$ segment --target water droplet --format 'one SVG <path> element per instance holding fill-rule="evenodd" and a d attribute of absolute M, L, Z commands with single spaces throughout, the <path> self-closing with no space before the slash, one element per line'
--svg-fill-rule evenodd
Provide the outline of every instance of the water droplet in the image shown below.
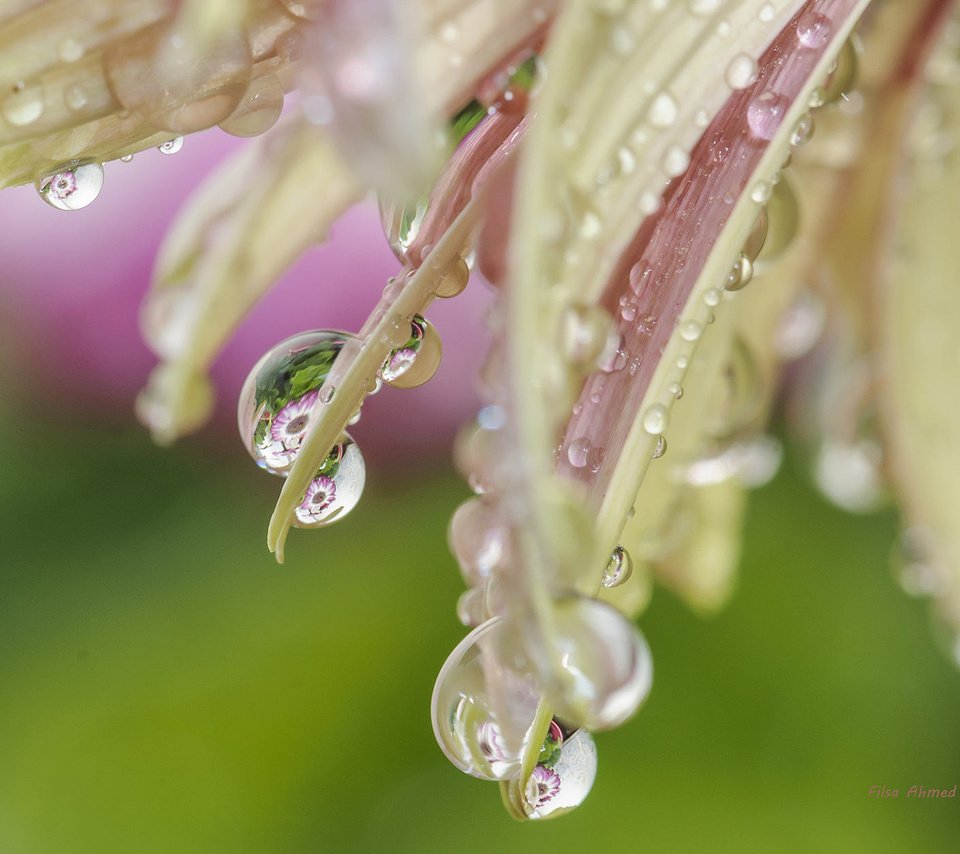
<path fill-rule="evenodd" d="M 53 207 L 66 211 L 82 209 L 95 200 L 101 191 L 103 184 L 103 169 L 101 163 L 88 163 L 70 166 L 58 172 L 47 175 L 35 184 L 41 198 Z"/>
<path fill-rule="evenodd" d="M 797 122 L 793 129 L 790 139 L 791 146 L 798 147 L 808 142 L 813 135 L 815 126 L 812 116 L 806 112 Z"/>
<path fill-rule="evenodd" d="M 322 16 L 323 10 L 327 0 L 279 0 L 282 4 L 292 16 L 307 20 L 317 20 Z"/>
<path fill-rule="evenodd" d="M 451 298 L 459 295 L 467 286 L 470 276 L 470 269 L 465 258 L 457 255 L 443 273 L 435 291 L 436 295 L 441 298 Z"/>
<path fill-rule="evenodd" d="M 17 88 L 5 99 L 0 107 L 0 112 L 8 123 L 18 127 L 30 125 L 38 120 L 44 112 L 43 92 L 40 86 L 21 87 Z"/>
<path fill-rule="evenodd" d="M 560 601 L 553 616 L 552 630 L 547 641 L 549 645 L 551 690 L 548 697 L 563 720 L 594 730 L 609 729 L 622 723 L 634 714 L 649 693 L 653 673 L 652 660 L 646 642 L 633 624 L 614 607 L 594 599 L 571 596 Z"/>
<path fill-rule="evenodd" d="M 319 528 L 343 518 L 358 504 L 365 484 L 365 465 L 361 452 L 348 434 L 344 433 L 315 474 L 295 512 L 295 526 L 302 528 Z"/>
<path fill-rule="evenodd" d="M 751 191 L 751 199 L 758 204 L 764 204 L 769 201 L 772 191 L 772 186 L 769 182 L 760 180 L 755 184 Z"/>
<path fill-rule="evenodd" d="M 604 449 L 595 446 L 586 438 L 580 438 L 573 441 L 567 449 L 567 456 L 570 464 L 576 468 L 586 468 L 593 472 L 599 471 L 605 457 Z M 599 402 L 599 394 L 598 400 L 593 402 Z"/>
<path fill-rule="evenodd" d="M 349 333 L 327 330 L 300 333 L 278 344 L 255 365 L 245 381 L 238 403 L 238 425 L 243 442 L 258 465 L 273 474 L 285 476 L 295 461 L 310 426 L 313 408 L 336 360 L 345 344 L 359 340 Z"/>
<path fill-rule="evenodd" d="M 157 146 L 159 152 L 166 155 L 170 155 L 178 153 L 183 148 L 184 141 L 183 137 L 177 137 Z"/>
<path fill-rule="evenodd" d="M 336 390 L 334 386 L 329 385 L 323 388 L 322 388 L 319 394 L 319 399 L 323 404 L 328 404 L 333 400 Z"/>
<path fill-rule="evenodd" d="M 594 305 L 572 305 L 565 309 L 561 318 L 561 350 L 566 359 L 575 367 L 581 369 L 593 369 L 607 345 L 611 330 L 610 317 L 602 307 Z"/>
<path fill-rule="evenodd" d="M 609 348 L 601 358 L 600 367 L 605 373 L 613 373 L 622 370 L 626 365 L 628 358 L 628 354 L 625 348 L 623 336 L 618 334 L 611 335 Z"/>
<path fill-rule="evenodd" d="M 661 404 L 653 404 L 645 411 L 642 422 L 644 430 L 649 434 L 654 435 L 658 435 L 665 432 L 669 419 L 669 415 L 666 408 Z"/>
<path fill-rule="evenodd" d="M 657 437 L 657 441 L 651 458 L 655 460 L 662 458 L 666 453 L 668 445 L 666 438 L 661 435 Z"/>
<path fill-rule="evenodd" d="M 702 334 L 703 330 L 701 324 L 696 321 L 691 320 L 680 324 L 679 329 L 680 336 L 686 341 L 691 342 L 697 341 Z"/>
<path fill-rule="evenodd" d="M 682 385 L 678 382 L 674 381 L 669 384 L 667 390 L 676 400 L 682 399 L 684 392 Z"/>
<path fill-rule="evenodd" d="M 752 263 L 745 253 L 741 253 L 731 270 L 724 285 L 725 290 L 731 292 L 735 292 L 744 288 L 752 280 L 754 271 Z"/>
<path fill-rule="evenodd" d="M 58 54 L 61 61 L 65 63 L 72 63 L 77 61 L 83 57 L 84 53 L 84 48 L 82 44 L 76 40 L 68 37 L 62 40 L 58 46 Z"/>
<path fill-rule="evenodd" d="M 434 376 L 440 364 L 442 355 L 442 346 L 440 337 L 433 326 L 420 315 L 415 315 L 410 327 L 410 336 L 406 342 L 392 351 L 380 371 L 380 376 L 383 381 L 395 388 L 413 388 L 424 384 Z"/>
<path fill-rule="evenodd" d="M 221 129 L 234 136 L 245 138 L 253 137 L 264 133 L 276 124 L 282 112 L 284 104 L 284 91 L 276 75 L 268 74 L 253 81 L 244 94 L 240 102 L 232 113 L 220 123 Z"/>
<path fill-rule="evenodd" d="M 826 101 L 826 95 L 825 90 L 821 87 L 817 87 L 812 90 L 808 101 L 808 105 L 812 110 L 823 106 Z"/>
<path fill-rule="evenodd" d="M 520 755 L 533 723 L 539 699 L 530 679 L 500 665 L 497 658 L 497 649 L 502 640 L 503 623 L 495 617 L 470 632 L 453 651 L 444 664 L 436 681 L 431 702 L 431 712 L 434 734 L 443 753 L 461 771 L 483 780 L 503 780 L 517 777 L 520 773 Z"/>
<path fill-rule="evenodd" d="M 704 294 L 704 303 L 710 307 L 715 307 L 719 304 L 721 296 L 720 290 L 716 288 L 709 288 Z"/>
<path fill-rule="evenodd" d="M 767 141 L 772 139 L 782 123 L 790 104 L 789 99 L 772 91 L 767 91 L 752 99 L 747 109 L 747 121 L 753 135 L 759 139 Z"/>
<path fill-rule="evenodd" d="M 583 803 L 593 786 L 597 769 L 597 752 L 593 738 L 585 729 L 563 732 L 563 725 L 554 720 L 541 752 L 541 759 L 526 783 L 523 798 L 524 811 L 528 818 L 535 820 L 571 810 Z"/>
<path fill-rule="evenodd" d="M 756 61 L 751 57 L 745 54 L 739 54 L 728 64 L 725 75 L 725 80 L 732 90 L 744 89 L 756 82 L 759 71 Z"/>
<path fill-rule="evenodd" d="M 677 118 L 678 112 L 678 107 L 674 98 L 668 92 L 662 92 L 654 98 L 647 114 L 648 121 L 655 127 L 660 128 L 667 128 L 674 124 Z"/>
<path fill-rule="evenodd" d="M 642 193 L 638 201 L 638 205 L 640 212 L 648 216 L 654 214 L 660 209 L 662 198 L 655 193 L 647 191 Z"/>
<path fill-rule="evenodd" d="M 119 158 L 121 162 L 127 163 L 131 162 L 134 158 L 134 154 L 126 154 Z"/>
<path fill-rule="evenodd" d="M 451 552 L 457 560 L 465 580 L 469 585 L 477 585 L 488 579 L 496 568 L 505 562 L 508 549 L 508 533 L 498 514 L 494 504 L 479 497 L 463 502 L 457 509 L 451 519 L 448 531 L 448 541 Z"/>
<path fill-rule="evenodd" d="M 622 545 L 618 545 L 613 551 L 607 565 L 604 570 L 601 582 L 604 588 L 612 588 L 621 585 L 627 581 L 632 574 L 633 564 L 631 556 Z"/>
<path fill-rule="evenodd" d="M 76 111 L 82 110 L 86 106 L 88 101 L 87 94 L 82 85 L 76 84 L 67 87 L 64 92 L 64 101 L 69 109 Z"/>
<path fill-rule="evenodd" d="M 813 11 L 807 11 L 798 18 L 796 26 L 797 37 L 802 46 L 809 49 L 820 49 L 826 44 L 832 33 L 832 28 L 829 19 Z"/>
<path fill-rule="evenodd" d="M 676 177 L 683 174 L 689 166 L 690 162 L 689 154 L 677 145 L 671 145 L 665 154 L 663 160 L 663 167 L 669 176 Z"/>
<path fill-rule="evenodd" d="M 772 3 L 766 3 L 758 10 L 758 19 L 764 23 L 768 23 L 774 20 L 775 14 L 775 9 Z"/>

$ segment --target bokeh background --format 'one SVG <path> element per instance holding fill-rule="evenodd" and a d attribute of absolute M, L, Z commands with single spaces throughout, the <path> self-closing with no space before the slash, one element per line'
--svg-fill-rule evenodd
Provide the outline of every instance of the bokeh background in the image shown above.
<path fill-rule="evenodd" d="M 294 534 L 285 567 L 276 566 L 264 546 L 266 524 L 279 484 L 251 464 L 233 431 L 231 410 L 242 376 L 264 348 L 307 325 L 355 328 L 394 265 L 368 208 L 354 211 L 326 248 L 305 258 L 243 329 L 216 369 L 223 405 L 209 430 L 170 449 L 156 449 L 130 415 L 133 395 L 152 364 L 136 335 L 136 313 L 161 233 L 192 186 L 233 144 L 216 132 L 191 139 L 174 159 L 150 152 L 108 168 L 103 197 L 87 211 L 68 215 L 46 209 L 28 188 L 0 195 L 0 301 L 3 455 L 0 468 L 0 849 L 3 854 L 302 854 L 310 852 L 717 851 L 905 852 L 958 850 L 960 800 L 906 800 L 910 785 L 950 787 L 960 782 L 960 675 L 934 647 L 925 606 L 902 595 L 889 571 L 895 516 L 850 517 L 826 505 L 809 486 L 802 457 L 790 452 L 779 477 L 752 496 L 738 590 L 730 606 L 715 619 L 699 619 L 661 590 L 641 622 L 656 657 L 655 690 L 637 719 L 599 738 L 600 768 L 593 794 L 579 811 L 552 823 L 517 825 L 501 809 L 497 787 L 464 777 L 447 764 L 432 739 L 428 702 L 435 673 L 464 632 L 453 612 L 462 584 L 445 544 L 446 519 L 469 491 L 447 465 L 453 429 L 474 405 L 469 382 L 482 354 L 481 319 L 487 297 L 478 283 L 434 316 L 446 343 L 445 364 L 436 382 L 417 392 L 385 391 L 367 407 L 357 435 L 368 456 L 368 493 L 354 514 L 324 532 Z M 874 784 L 902 791 L 898 800 L 867 797 Z"/>

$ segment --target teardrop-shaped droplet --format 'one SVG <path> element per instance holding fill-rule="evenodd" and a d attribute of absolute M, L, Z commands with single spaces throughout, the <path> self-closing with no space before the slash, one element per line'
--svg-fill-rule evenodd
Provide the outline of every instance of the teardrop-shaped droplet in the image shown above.
<path fill-rule="evenodd" d="M 531 679 L 503 667 L 497 660 L 497 641 L 504 624 L 496 617 L 473 630 L 453 651 L 442 668 L 435 684 L 431 706 L 433 729 L 440 748 L 450 761 L 463 772 L 483 780 L 505 780 L 517 777 L 521 770 L 521 748 L 532 727 L 539 700 Z M 495 716 L 498 692 L 504 708 L 509 708 L 513 720 L 511 725 Z M 515 737 L 511 740 L 505 729 L 512 726 Z"/>
<path fill-rule="evenodd" d="M 365 464 L 362 454 L 350 436 L 344 433 L 315 474 L 295 511 L 295 526 L 302 528 L 320 528 L 343 518 L 358 504 L 365 485 Z"/>
<path fill-rule="evenodd" d="M 604 570 L 601 582 L 603 587 L 608 588 L 616 587 L 626 582 L 632 574 L 633 564 L 631 556 L 623 546 L 619 545 L 613 550 L 609 561 Z"/>
<path fill-rule="evenodd" d="M 422 259 L 418 257 L 414 258 L 411 251 L 420 232 L 420 228 L 428 212 L 429 204 L 425 198 L 409 204 L 398 204 L 380 199 L 380 213 L 382 225 L 389 244 L 397 257 L 402 263 L 417 265 Z"/>
<path fill-rule="evenodd" d="M 753 135 L 760 140 L 768 141 L 773 138 L 781 125 L 790 105 L 789 98 L 770 91 L 762 93 L 752 100 L 747 108 L 747 121 Z"/>
<path fill-rule="evenodd" d="M 593 730 L 608 729 L 619 725 L 633 715 L 648 695 L 652 684 L 653 668 L 651 655 L 645 640 L 633 624 L 615 608 L 606 603 L 586 597 L 570 596 L 560 601 L 555 612 L 551 633 L 547 641 L 551 648 L 549 667 L 551 672 L 543 676 L 552 681 L 549 699 L 562 719 Z"/>
<path fill-rule="evenodd" d="M 436 295 L 441 298 L 451 298 L 459 295 L 467 286 L 470 276 L 470 268 L 466 260 L 457 255 L 442 275 L 435 290 Z"/>
<path fill-rule="evenodd" d="M 396 388 L 413 388 L 424 384 L 432 378 L 439 367 L 442 355 L 442 345 L 440 337 L 433 326 L 421 316 L 416 315 L 411 323 L 410 338 L 401 346 L 396 348 L 391 352 L 380 371 L 380 376 L 383 381 Z"/>
<path fill-rule="evenodd" d="M 524 792 L 524 811 L 529 819 L 540 819 L 557 816 L 578 806 L 584 801 L 592 788 L 597 773 L 597 753 L 594 741 L 589 733 L 582 729 L 565 733 L 561 723 L 554 721 L 546 738 L 540 761 L 527 781 Z"/>
<path fill-rule="evenodd" d="M 104 177 L 102 164 L 94 162 L 90 163 L 73 165 L 48 175 L 36 182 L 36 187 L 42 199 L 50 205 L 60 210 L 70 211 L 84 208 L 96 199 L 102 189 Z"/>
<path fill-rule="evenodd" d="M 264 356 L 251 371 L 241 391 L 238 406 L 238 424 L 242 440 L 256 463 L 270 473 L 286 476 L 293 464 L 308 431 L 314 405 L 336 359 L 345 345 L 358 339 L 349 333 L 327 330 L 300 333 L 280 343 Z"/>

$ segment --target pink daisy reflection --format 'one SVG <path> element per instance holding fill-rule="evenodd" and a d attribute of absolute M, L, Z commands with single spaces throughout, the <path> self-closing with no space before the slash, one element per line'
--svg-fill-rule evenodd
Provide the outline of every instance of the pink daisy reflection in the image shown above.
<path fill-rule="evenodd" d="M 402 348 L 393 352 L 389 359 L 386 367 L 381 373 L 382 378 L 389 382 L 397 379 L 401 376 L 406 373 L 413 364 L 417 356 L 417 350 L 410 348 Z"/>
<path fill-rule="evenodd" d="M 558 772 L 539 764 L 534 770 L 527 787 L 527 799 L 532 809 L 537 810 L 554 798 L 560 792 L 561 780 Z"/>
<path fill-rule="evenodd" d="M 278 443 L 288 454 L 293 455 L 300 447 L 305 437 L 310 420 L 310 413 L 318 397 L 318 391 L 314 390 L 288 402 L 275 416 L 270 427 L 270 435 L 274 442 Z"/>
<path fill-rule="evenodd" d="M 502 734 L 498 725 L 492 721 L 484 721 L 477 729 L 477 741 L 481 752 L 485 759 L 491 764 L 509 761 L 509 755 L 502 738 Z"/>
<path fill-rule="evenodd" d="M 306 492 L 302 501 L 298 506 L 296 513 L 301 522 L 308 524 L 322 521 L 325 513 L 336 500 L 336 482 L 326 475 L 320 475 L 312 481 Z"/>

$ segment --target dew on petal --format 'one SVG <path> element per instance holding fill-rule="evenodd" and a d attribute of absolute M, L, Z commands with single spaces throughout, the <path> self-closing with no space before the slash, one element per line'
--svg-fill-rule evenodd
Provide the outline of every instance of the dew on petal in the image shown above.
<path fill-rule="evenodd" d="M 350 436 L 345 432 L 316 473 L 295 511 L 295 526 L 302 528 L 319 528 L 341 519 L 356 507 L 362 495 L 365 483 L 365 464 L 362 454 Z"/>
<path fill-rule="evenodd" d="M 102 164 L 94 162 L 90 163 L 73 165 L 41 178 L 35 185 L 42 199 L 50 205 L 60 210 L 68 211 L 82 209 L 95 200 L 102 189 L 104 177 Z"/>
<path fill-rule="evenodd" d="M 389 385 L 398 388 L 412 388 L 422 385 L 431 379 L 439 367 L 442 355 L 442 346 L 440 337 L 433 326 L 421 316 L 416 315 L 410 325 L 409 339 L 400 346 L 392 350 L 380 371 L 380 378 Z"/>
<path fill-rule="evenodd" d="M 726 69 L 725 80 L 732 90 L 744 89 L 753 84 L 757 79 L 759 71 L 756 60 L 745 54 L 739 54 L 731 60 Z"/>
<path fill-rule="evenodd" d="M 516 778 L 521 772 L 521 750 L 533 724 L 539 698 L 530 679 L 497 664 L 498 634 L 503 630 L 503 622 L 495 617 L 476 628 L 453 650 L 438 675 L 432 697 L 431 712 L 434 734 L 443 753 L 461 771 L 483 780 L 503 780 Z M 496 714 L 498 691 L 511 710 L 512 722 L 498 720 Z"/>
<path fill-rule="evenodd" d="M 753 135 L 761 140 L 768 141 L 773 138 L 781 125 L 790 105 L 789 99 L 774 92 L 768 91 L 762 93 L 752 100 L 747 109 L 747 121 Z"/>
<path fill-rule="evenodd" d="M 563 740 L 551 765 L 538 764 L 527 782 L 524 792 L 524 811 L 528 818 L 536 820 L 558 815 L 575 808 L 583 803 L 592 788 L 597 773 L 597 752 L 593 737 L 585 730 L 579 729 Z"/>
<path fill-rule="evenodd" d="M 548 700 L 564 720 L 592 730 L 602 730 L 618 726 L 634 714 L 649 694 L 653 675 L 652 659 L 646 641 L 634 625 L 614 607 L 594 599 L 578 596 L 568 596 L 557 603 L 548 640 L 549 670 L 543 678 L 550 680 Z"/>
<path fill-rule="evenodd" d="M 607 565 L 604 570 L 601 582 L 602 586 L 606 588 L 616 587 L 626 582 L 632 574 L 633 562 L 629 552 L 619 544 L 613 551 Z"/>
<path fill-rule="evenodd" d="M 238 405 L 238 426 L 243 442 L 258 465 L 273 474 L 285 476 L 293 465 L 308 431 L 313 407 L 337 357 L 347 342 L 359 340 L 349 333 L 327 330 L 300 333 L 278 344 L 261 359 L 249 374 L 241 392 Z"/>
<path fill-rule="evenodd" d="M 176 154 L 182 149 L 184 142 L 184 138 L 180 136 L 167 141 L 157 146 L 158 151 L 163 154 L 168 155 Z"/>

